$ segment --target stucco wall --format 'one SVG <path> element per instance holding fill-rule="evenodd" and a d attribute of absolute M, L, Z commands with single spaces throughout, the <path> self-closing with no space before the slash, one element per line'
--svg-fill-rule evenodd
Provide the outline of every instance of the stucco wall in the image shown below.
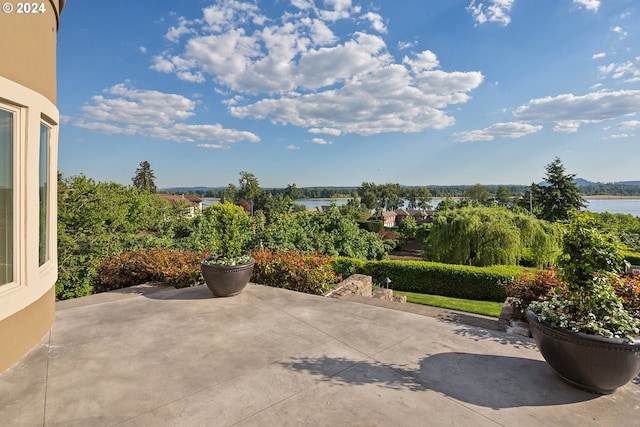
<path fill-rule="evenodd" d="M 34 3 L 44 5 L 44 13 L 18 13 L 18 2 L 13 0 L 4 0 L 2 4 L 10 4 L 14 7 L 11 13 L 0 12 L 0 50 L 2 57 L 0 64 L 0 75 L 42 94 L 54 104 L 56 101 L 56 41 L 61 9 L 64 5 L 64 0 L 45 0 Z"/>

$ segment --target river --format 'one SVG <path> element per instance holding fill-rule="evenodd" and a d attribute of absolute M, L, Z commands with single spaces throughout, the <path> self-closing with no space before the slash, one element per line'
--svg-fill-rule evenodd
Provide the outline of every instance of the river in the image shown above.
<path fill-rule="evenodd" d="M 630 214 L 640 218 L 640 198 L 635 199 L 591 199 L 587 200 L 587 205 L 586 210 L 597 213 L 607 212 L 614 213 Z M 330 205 L 332 200 L 326 199 L 301 199 L 296 201 L 297 204 L 301 204 L 305 206 L 309 209 L 325 205 Z M 349 199 L 338 199 L 335 201 L 337 206 L 341 206 L 347 203 Z M 203 204 L 205 207 L 218 201 L 213 199 L 205 199 Z M 431 203 L 433 209 L 439 204 L 442 199 L 438 199 L 434 198 Z"/>
<path fill-rule="evenodd" d="M 640 217 L 640 198 L 636 199 L 591 199 L 587 200 L 587 205 L 586 210 L 597 213 L 607 212 L 612 213 L 618 213 L 629 214 Z M 302 199 L 296 201 L 296 203 L 305 205 L 308 209 L 331 204 L 331 200 L 323 199 Z M 336 203 L 338 207 L 347 203 L 349 199 L 337 199 Z M 434 208 L 439 204 L 442 199 L 438 199 L 434 198 L 431 203 L 432 207 Z"/>

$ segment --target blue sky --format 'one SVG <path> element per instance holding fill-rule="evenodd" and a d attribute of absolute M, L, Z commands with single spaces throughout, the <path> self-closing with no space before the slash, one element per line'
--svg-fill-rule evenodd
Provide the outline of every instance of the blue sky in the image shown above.
<path fill-rule="evenodd" d="M 355 185 L 367 182 L 415 185 L 464 184 L 528 184 L 541 180 L 545 166 L 560 156 L 568 172 L 593 181 L 640 180 L 640 4 L 633 0 L 366 0 L 183 1 L 67 0 L 58 35 L 58 104 L 62 122 L 59 141 L 59 170 L 66 176 L 82 173 L 97 180 L 129 184 L 141 160 L 150 161 L 158 187 L 237 184 L 240 170 L 255 174 L 263 187 Z"/>

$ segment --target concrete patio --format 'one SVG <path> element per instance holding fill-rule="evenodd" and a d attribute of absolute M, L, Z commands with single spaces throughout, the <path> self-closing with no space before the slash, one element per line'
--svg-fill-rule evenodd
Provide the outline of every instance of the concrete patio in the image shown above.
<path fill-rule="evenodd" d="M 601 396 L 579 391 L 561 382 L 542 359 L 532 340 L 475 326 L 348 301 L 330 299 L 257 285 L 249 285 L 240 296 L 214 299 L 206 286 L 178 290 L 165 287 L 140 287 L 57 303 L 57 318 L 49 334 L 17 365 L 0 375 L 0 426 L 298 426 L 302 425 L 321 426 L 631 426 L 640 424 L 640 382 L 638 378 L 612 395 Z"/>

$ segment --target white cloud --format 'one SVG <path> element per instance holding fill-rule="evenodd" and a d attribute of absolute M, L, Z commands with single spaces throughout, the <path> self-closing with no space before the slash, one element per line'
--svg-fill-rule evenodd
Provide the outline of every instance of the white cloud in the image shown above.
<path fill-rule="evenodd" d="M 338 136 L 342 133 L 340 129 L 330 128 L 310 128 L 307 132 L 314 134 L 325 134 L 334 136 Z"/>
<path fill-rule="evenodd" d="M 558 124 L 558 130 L 567 131 L 566 129 L 575 128 L 580 124 L 598 122 L 637 114 L 640 103 L 640 90 L 621 90 L 609 92 L 604 91 L 591 93 L 586 95 L 578 96 L 571 94 L 565 94 L 554 97 L 548 97 L 531 100 L 525 105 L 519 107 L 514 111 L 514 115 L 517 119 L 525 121 L 554 122 Z"/>
<path fill-rule="evenodd" d="M 578 131 L 580 126 L 583 123 L 579 121 L 561 121 L 563 122 L 559 122 L 553 127 L 553 131 L 557 132 L 566 133 L 574 133 Z"/>
<path fill-rule="evenodd" d="M 330 9 L 319 9 L 315 12 L 323 19 L 329 21 L 336 21 L 342 19 L 350 18 L 351 0 L 324 0 L 324 4 Z"/>
<path fill-rule="evenodd" d="M 601 52 L 592 55 L 592 59 L 597 59 L 606 57 L 606 53 L 602 52 Z"/>
<path fill-rule="evenodd" d="M 384 34 L 383 17 L 373 11 L 360 14 L 361 8 L 353 6 L 350 0 L 334 0 L 318 1 L 294 0 L 282 16 L 262 19 L 262 25 L 256 25 L 256 17 L 262 16 L 255 4 L 225 1 L 204 9 L 202 19 L 184 23 L 185 28 L 194 29 L 179 41 L 179 52 L 167 51 L 154 57 L 151 68 L 160 72 L 173 74 L 185 81 L 202 82 L 210 78 L 218 93 L 226 93 L 229 98 L 223 102 L 233 116 L 260 119 L 312 129 L 330 128 L 340 133 L 376 134 L 383 132 L 417 132 L 427 128 L 439 129 L 454 124 L 454 118 L 447 112 L 450 106 L 467 102 L 470 98 L 469 93 L 482 83 L 483 77 L 479 71 L 444 71 L 435 53 L 428 50 L 408 55 L 399 63 L 389 54 L 385 41 L 380 35 L 363 30 L 362 26 L 373 25 L 376 31 Z M 340 39 L 332 29 L 335 20 L 354 15 L 360 18 L 342 22 L 340 26 L 351 25 L 355 28 Z M 501 0 L 495 4 L 510 8 L 512 1 Z"/>
<path fill-rule="evenodd" d="M 629 61 L 622 63 L 612 63 L 606 66 L 597 67 L 602 77 L 610 76 L 615 79 L 621 78 L 625 78 L 625 82 L 636 82 L 640 81 L 640 56 L 637 56 L 634 61 Z"/>
<path fill-rule="evenodd" d="M 286 149 L 291 150 L 298 150 L 302 149 L 300 147 L 293 144 L 288 144 L 290 145 L 287 145 Z"/>
<path fill-rule="evenodd" d="M 617 127 L 624 130 L 631 130 L 640 129 L 640 120 L 632 120 L 628 121 L 625 121 L 618 124 Z"/>
<path fill-rule="evenodd" d="M 573 0 L 574 3 L 588 10 L 590 10 L 597 11 L 600 5 L 600 0 Z"/>
<path fill-rule="evenodd" d="M 525 123 L 513 122 L 507 123 L 496 123 L 484 129 L 455 133 L 454 136 L 457 141 L 465 142 L 476 141 L 491 141 L 497 138 L 507 138 L 516 139 L 538 131 L 542 129 L 542 126 L 536 126 Z"/>
<path fill-rule="evenodd" d="M 399 41 L 397 45 L 399 50 L 404 50 L 409 49 L 413 47 L 417 44 L 415 41 L 411 42 L 407 42 Z"/>
<path fill-rule="evenodd" d="M 486 0 L 488 3 L 476 3 L 476 0 L 471 0 L 470 4 L 466 8 L 471 14 L 477 25 L 480 25 L 486 23 L 496 23 L 505 26 L 511 22 L 511 18 L 509 15 L 511 8 L 515 0 Z"/>
<path fill-rule="evenodd" d="M 615 34 L 619 34 L 621 39 L 623 39 L 627 37 L 628 33 L 623 28 L 619 26 L 616 26 L 611 28 L 611 31 L 617 33 Z"/>
<path fill-rule="evenodd" d="M 380 33 L 387 33 L 387 29 L 383 21 L 382 16 L 376 13 L 370 12 L 369 12 L 364 15 L 363 14 L 363 18 L 369 20 L 373 29 Z"/>
<path fill-rule="evenodd" d="M 183 17 L 179 17 L 177 26 L 170 27 L 170 28 L 165 35 L 165 38 L 170 41 L 176 43 L 178 42 L 181 36 L 188 34 L 193 33 L 192 29 L 188 28 L 188 21 Z"/>
<path fill-rule="evenodd" d="M 99 95 L 92 98 L 94 105 L 86 105 L 81 108 L 85 118 L 107 122 L 114 122 L 132 124 L 143 126 L 147 125 L 166 125 L 178 120 L 185 120 L 194 115 L 195 102 L 183 96 L 174 94 L 168 94 L 156 91 L 142 91 L 134 89 L 125 83 L 113 86 L 104 91 L 107 95 L 111 95 L 115 97 L 106 97 Z"/>
<path fill-rule="evenodd" d="M 144 46 L 140 46 L 138 49 L 141 53 L 146 54 L 147 50 L 148 49 Z"/>
<path fill-rule="evenodd" d="M 412 59 L 407 56 L 404 57 L 402 62 L 408 64 L 411 68 L 414 73 L 418 73 L 435 68 L 439 66 L 439 62 L 435 54 L 429 50 L 426 50 L 418 54 L 417 54 L 415 59 Z"/>
<path fill-rule="evenodd" d="M 76 126 L 109 134 L 117 134 L 138 135 L 179 142 L 216 141 L 224 143 L 232 143 L 241 141 L 258 142 L 260 137 L 250 132 L 228 129 L 219 124 L 193 124 L 177 123 L 193 117 L 195 113 L 195 102 L 181 95 L 164 93 L 157 91 L 138 90 L 132 87 L 127 83 L 123 83 L 104 90 L 105 96 L 101 95 L 92 97 L 92 104 L 82 106 L 83 117 L 72 124 Z"/>
<path fill-rule="evenodd" d="M 328 141 L 322 138 L 314 138 L 309 142 L 320 145 L 331 145 L 332 143 L 332 141 Z"/>
<path fill-rule="evenodd" d="M 213 144 L 207 143 L 203 143 L 201 144 L 197 144 L 197 147 L 201 148 L 210 149 L 229 149 L 230 147 L 226 145 L 220 144 Z"/>
<path fill-rule="evenodd" d="M 631 134 L 621 133 L 623 134 L 613 134 L 608 137 L 611 139 L 620 139 L 632 137 L 635 135 Z"/>

